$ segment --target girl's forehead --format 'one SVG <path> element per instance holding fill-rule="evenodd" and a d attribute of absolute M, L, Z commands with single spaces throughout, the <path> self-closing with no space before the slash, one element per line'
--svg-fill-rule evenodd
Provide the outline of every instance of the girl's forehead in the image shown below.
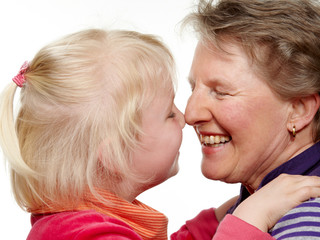
<path fill-rule="evenodd" d="M 148 107 L 152 107 L 153 104 L 157 102 L 161 102 L 164 108 L 166 108 L 170 105 L 172 105 L 175 96 L 175 92 L 173 86 L 168 85 L 167 87 L 160 88 L 154 89 L 154 91 L 149 92 L 146 96 L 146 100 L 145 102 Z"/>
<path fill-rule="evenodd" d="M 155 79 L 151 80 L 156 82 L 154 82 L 149 84 L 147 91 L 154 95 L 174 95 L 175 93 L 175 87 L 174 82 L 170 79 L 166 78 L 164 79 Z"/>

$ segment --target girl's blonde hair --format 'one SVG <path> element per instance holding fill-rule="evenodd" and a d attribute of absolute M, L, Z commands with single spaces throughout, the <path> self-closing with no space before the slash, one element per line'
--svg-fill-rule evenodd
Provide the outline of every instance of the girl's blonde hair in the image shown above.
<path fill-rule="evenodd" d="M 83 196 L 88 187 L 93 194 L 95 188 L 102 186 L 117 194 L 129 190 L 120 184 L 125 178 L 138 178 L 130 169 L 130 152 L 139 145 L 139 136 L 144 133 L 141 130 L 141 109 L 150 103 L 159 91 L 173 91 L 175 78 L 174 59 L 165 45 L 155 37 L 131 31 L 117 30 L 107 31 L 96 29 L 90 29 L 71 34 L 42 48 L 30 63 L 25 75 L 26 83 L 21 92 L 19 112 L 14 127 L 13 103 L 16 87 L 14 83 L 9 84 L 2 95 L 0 106 L 1 116 L 0 141 L 3 151 L 10 164 L 12 185 L 16 200 L 22 208 L 37 209 L 48 201 L 75 201 Z"/>

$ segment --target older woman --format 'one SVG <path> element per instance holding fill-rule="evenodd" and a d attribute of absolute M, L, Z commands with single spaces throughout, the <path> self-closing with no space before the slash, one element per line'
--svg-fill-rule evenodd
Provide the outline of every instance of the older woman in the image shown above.
<path fill-rule="evenodd" d="M 197 12 L 190 14 L 187 18 L 187 23 L 192 23 L 199 37 L 190 73 L 189 80 L 192 90 L 185 112 L 186 123 L 194 127 L 202 147 L 202 172 L 207 178 L 231 183 L 242 182 L 240 197 L 230 212 L 250 195 L 282 173 L 320 176 L 320 115 L 319 111 L 320 101 L 320 5 L 318 1 L 306 0 L 222 0 L 216 3 L 201 0 Z M 298 239 L 311 239 L 311 237 L 320 237 L 320 199 L 312 199 L 289 212 L 275 226 L 269 233 L 277 239 Z"/>

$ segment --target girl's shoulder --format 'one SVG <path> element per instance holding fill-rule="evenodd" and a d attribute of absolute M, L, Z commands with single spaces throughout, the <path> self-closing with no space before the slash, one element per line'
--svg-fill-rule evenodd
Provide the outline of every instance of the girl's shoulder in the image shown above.
<path fill-rule="evenodd" d="M 32 228 L 27 239 L 28 240 L 67 240 L 65 239 L 84 240 L 116 239 L 127 240 L 142 240 L 132 229 L 132 228 L 122 221 L 106 215 L 97 212 L 93 210 L 83 211 L 65 212 L 42 215 L 32 215 L 31 218 Z"/>

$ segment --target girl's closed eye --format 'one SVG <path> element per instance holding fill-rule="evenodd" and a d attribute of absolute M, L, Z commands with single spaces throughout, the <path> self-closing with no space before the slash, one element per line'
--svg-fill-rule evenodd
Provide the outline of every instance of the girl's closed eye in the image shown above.
<path fill-rule="evenodd" d="M 176 113 L 172 112 L 171 112 L 168 117 L 169 118 L 174 118 L 176 115 Z"/>
<path fill-rule="evenodd" d="M 192 93 L 193 92 L 195 87 L 195 83 L 193 79 L 189 78 L 188 79 L 191 89 Z"/>

